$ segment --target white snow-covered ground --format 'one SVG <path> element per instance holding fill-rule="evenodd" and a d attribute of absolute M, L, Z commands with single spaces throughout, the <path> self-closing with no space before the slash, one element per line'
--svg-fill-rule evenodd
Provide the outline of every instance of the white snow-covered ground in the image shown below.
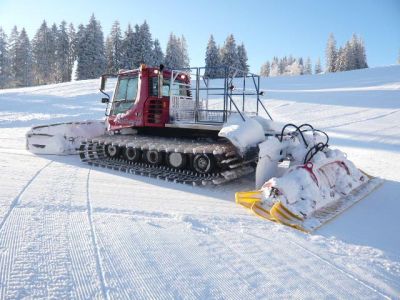
<path fill-rule="evenodd" d="M 334 74 L 264 79 L 261 86 L 266 92 L 265 102 L 275 120 L 300 124 L 307 122 L 327 131 L 331 138 L 331 144 L 345 151 L 358 166 L 370 174 L 384 178 L 385 182 L 381 188 L 310 236 L 258 218 L 233 202 L 235 191 L 253 189 L 254 180 L 250 177 L 219 187 L 191 187 L 100 169 L 94 169 L 81 164 L 77 156 L 37 156 L 25 151 L 25 132 L 33 125 L 66 121 L 102 118 L 104 110 L 97 88 L 97 80 L 0 91 L 0 299 L 29 297 L 86 299 L 91 298 L 121 299 L 144 298 L 228 298 L 243 299 L 266 298 L 314 298 L 375 299 L 400 297 L 400 149 L 400 65 Z"/>

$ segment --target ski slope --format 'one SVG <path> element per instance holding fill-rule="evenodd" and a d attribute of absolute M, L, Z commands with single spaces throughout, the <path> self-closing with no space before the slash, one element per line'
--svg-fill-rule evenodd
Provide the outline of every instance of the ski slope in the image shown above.
<path fill-rule="evenodd" d="M 0 298 L 12 299 L 25 297 L 85 299 L 89 298 L 112 299 L 157 298 L 214 299 L 309 298 L 379 299 L 400 297 L 400 221 L 398 217 L 400 184 L 400 65 L 333 74 L 263 79 L 262 88 L 266 91 L 265 102 L 275 120 L 300 124 L 306 122 L 326 131 L 331 136 L 331 144 L 346 152 L 351 160 L 369 174 L 382 177 L 386 181 L 381 188 L 310 236 L 258 218 L 234 203 L 234 192 L 253 188 L 254 179 L 250 177 L 220 187 L 191 187 L 82 165 L 77 156 L 36 156 L 25 150 L 25 132 L 33 125 L 78 120 L 103 118 L 105 107 L 100 102 L 101 95 L 97 92 L 98 80 L 92 80 L 20 89 L 0 90 Z"/>

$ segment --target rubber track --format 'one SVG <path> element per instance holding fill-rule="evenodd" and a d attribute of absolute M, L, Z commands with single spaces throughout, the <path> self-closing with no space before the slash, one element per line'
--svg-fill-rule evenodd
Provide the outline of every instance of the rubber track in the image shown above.
<path fill-rule="evenodd" d="M 251 161 L 243 162 L 243 165 L 237 164 L 231 170 L 208 174 L 202 174 L 191 171 L 176 169 L 164 166 L 156 166 L 141 162 L 134 163 L 123 159 L 106 157 L 104 150 L 104 143 L 99 144 L 96 140 L 88 140 L 82 143 L 78 152 L 82 161 L 92 166 L 104 168 L 119 171 L 130 174 L 144 176 L 178 183 L 196 185 L 202 185 L 213 184 L 218 185 L 244 176 L 254 172 L 254 168 L 248 165 Z"/>

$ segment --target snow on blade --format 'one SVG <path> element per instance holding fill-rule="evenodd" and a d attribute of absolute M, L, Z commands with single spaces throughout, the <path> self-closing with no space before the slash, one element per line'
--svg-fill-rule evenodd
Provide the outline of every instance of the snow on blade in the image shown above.
<path fill-rule="evenodd" d="M 247 149 L 251 147 L 255 147 L 261 142 L 265 139 L 263 126 L 255 119 L 244 115 L 245 120 L 243 120 L 239 114 L 232 114 L 228 119 L 227 123 L 223 127 L 220 131 L 218 136 L 227 138 L 238 149 L 241 154 L 245 153 Z"/>
<path fill-rule="evenodd" d="M 103 121 L 85 121 L 83 122 L 61 123 L 57 124 L 38 126 L 33 127 L 26 133 L 27 141 L 26 149 L 33 153 L 38 154 L 76 154 L 81 142 L 88 138 L 103 135 L 105 132 L 105 125 Z"/>

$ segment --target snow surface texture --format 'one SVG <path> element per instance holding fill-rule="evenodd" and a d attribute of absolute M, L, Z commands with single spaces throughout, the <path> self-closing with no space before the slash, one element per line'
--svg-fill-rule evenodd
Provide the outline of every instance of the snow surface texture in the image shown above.
<path fill-rule="evenodd" d="M 261 86 L 266 92 L 265 103 L 274 118 L 283 123 L 291 122 L 297 124 L 308 122 L 326 131 L 332 139 L 331 144 L 340 149 L 359 167 L 369 173 L 386 179 L 385 185 L 310 236 L 289 228 L 257 218 L 234 202 L 234 192 L 254 188 L 254 178 L 246 178 L 221 187 L 207 188 L 194 188 L 82 165 L 77 156 L 37 156 L 25 150 L 25 134 L 32 125 L 103 118 L 104 106 L 99 103 L 101 95 L 96 93 L 99 81 L 93 80 L 31 88 L 0 91 L 0 298 L 20 298 L 27 297 L 84 299 L 89 298 L 121 299 L 144 298 L 221 298 L 244 299 L 267 298 L 324 298 L 365 299 L 398 298 L 400 294 L 400 221 L 398 217 L 400 182 L 400 66 L 324 75 L 264 79 Z"/>

